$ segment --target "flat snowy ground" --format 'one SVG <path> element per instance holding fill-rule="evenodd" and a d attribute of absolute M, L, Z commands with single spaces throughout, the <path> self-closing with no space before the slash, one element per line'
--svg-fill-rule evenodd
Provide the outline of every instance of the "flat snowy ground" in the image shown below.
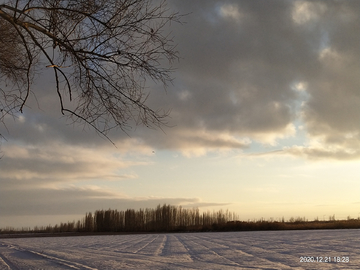
<path fill-rule="evenodd" d="M 122 235 L 36 238 L 0 239 L 0 269 L 143 269 L 284 269 L 360 269 L 360 230 L 323 230 L 321 231 L 273 231 L 251 232 L 199 233 Z M 300 262 L 300 257 L 324 257 L 331 257 L 331 263 L 319 262 Z M 349 258 L 351 262 L 333 262 L 333 256 Z"/>

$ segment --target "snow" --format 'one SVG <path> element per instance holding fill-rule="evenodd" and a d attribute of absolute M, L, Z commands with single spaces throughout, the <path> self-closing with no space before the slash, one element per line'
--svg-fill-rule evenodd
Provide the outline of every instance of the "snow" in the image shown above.
<path fill-rule="evenodd" d="M 307 231 L 272 231 L 250 232 L 234 232 L 184 233 L 93 236 L 0 239 L 0 270 L 33 269 L 82 269 L 86 270 L 105 269 L 264 269 L 358 269 L 360 265 L 360 243 L 359 230 L 309 230 Z M 300 257 L 349 257 L 350 262 L 300 262 Z"/>

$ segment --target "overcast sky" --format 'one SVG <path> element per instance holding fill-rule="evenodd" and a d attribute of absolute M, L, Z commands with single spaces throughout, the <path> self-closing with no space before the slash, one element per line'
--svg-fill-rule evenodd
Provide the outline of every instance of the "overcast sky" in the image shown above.
<path fill-rule="evenodd" d="M 181 58 L 173 75 L 174 81 L 165 92 L 162 86 L 148 82 L 147 87 L 151 93 L 148 102 L 150 107 L 171 110 L 168 127 L 162 131 L 139 127 L 128 130 L 128 134 L 118 131 L 109 134 L 117 147 L 102 138 L 92 129 L 71 122 L 61 116 L 52 78 L 44 74 L 35 84 L 39 109 L 33 97 L 31 105 L 17 119 L 7 118 L 7 129 L 0 125 L 0 132 L 7 138 L 1 143 L 2 158 L 0 162 L 0 227 L 9 226 L 15 227 L 52 224 L 80 219 L 87 212 L 109 208 L 118 209 L 154 207 L 164 203 L 189 207 L 199 207 L 201 211 L 227 209 L 237 212 L 242 219 L 306 217 L 322 219 L 334 214 L 337 218 L 358 217 L 360 213 L 360 32 L 360 0 L 292 1 L 285 0 L 199 1 L 168 1 L 169 8 L 187 15 L 182 25 L 172 24 L 172 30 Z"/>

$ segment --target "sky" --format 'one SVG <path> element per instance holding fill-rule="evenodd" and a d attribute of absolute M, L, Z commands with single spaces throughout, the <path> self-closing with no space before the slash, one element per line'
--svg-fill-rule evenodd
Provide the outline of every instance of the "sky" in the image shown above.
<path fill-rule="evenodd" d="M 1 141 L 0 178 L 0 227 L 10 226 L 17 227 L 54 224 L 81 219 L 87 212 L 104 209 L 153 208 L 163 203 L 209 211 L 222 209 L 236 212 L 241 220 L 300 217 L 326 219 L 334 214 L 337 219 L 356 218 L 360 216 L 360 46 L 360 0 L 297 1 L 279 0 L 206 1 L 172 0 L 167 2 L 170 9 L 185 15 L 183 24 L 171 24 L 171 30 L 181 57 L 172 76 L 175 80 L 164 91 L 163 86 L 148 81 L 146 87 L 150 93 L 147 103 L 151 108 L 169 110 L 168 127 L 155 130 L 140 126 L 129 129 L 126 134 L 120 130 L 109 134 L 116 147 L 89 127 L 73 123 L 61 115 L 52 77 L 42 74 L 32 87 L 37 97 L 31 96 L 28 108 L 16 118 L 7 118 L 6 126 L 0 125 L 0 132 L 6 139 Z"/>

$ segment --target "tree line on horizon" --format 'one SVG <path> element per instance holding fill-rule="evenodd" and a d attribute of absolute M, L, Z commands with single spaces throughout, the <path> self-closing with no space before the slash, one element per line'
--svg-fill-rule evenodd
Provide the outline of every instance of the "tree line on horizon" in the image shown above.
<path fill-rule="evenodd" d="M 329 229 L 360 228 L 360 219 L 354 219 L 349 216 L 346 220 L 336 220 L 334 215 L 330 216 L 328 221 L 321 221 L 317 218 L 310 222 L 304 217 L 291 218 L 287 221 L 283 218 L 278 221 L 273 219 L 268 220 L 262 219 L 249 221 L 239 221 L 239 216 L 234 212 L 225 211 L 221 210 L 217 211 L 209 211 L 200 213 L 199 208 L 183 208 L 182 206 L 162 205 L 159 204 L 156 208 L 149 208 L 136 210 L 130 209 L 123 211 L 109 209 L 86 213 L 84 217 L 76 222 L 74 221 L 57 224 L 54 226 L 35 226 L 34 229 L 26 228 L 19 230 L 8 227 L 0 230 L 0 233 L 19 232 L 54 233 L 72 232 L 83 233 L 100 233 L 155 232 L 218 231 L 270 230 L 313 229 Z"/>
<path fill-rule="evenodd" d="M 218 211 L 200 213 L 199 209 L 197 208 L 188 209 L 181 206 L 163 205 L 158 205 L 155 209 L 149 208 L 136 210 L 132 209 L 127 209 L 126 211 L 110 210 L 99 210 L 94 213 L 87 213 L 80 224 L 81 230 L 88 232 L 140 232 L 185 230 L 188 229 L 198 229 L 201 227 L 211 226 L 213 224 L 222 224 L 237 218 L 237 214 L 227 211 L 220 210 Z"/>
<path fill-rule="evenodd" d="M 180 206 L 165 205 L 159 205 L 155 208 L 149 208 L 136 210 L 132 209 L 122 210 L 98 210 L 93 213 L 89 211 L 81 220 L 65 223 L 61 223 L 54 226 L 48 225 L 34 228 L 34 232 L 157 232 L 210 230 L 215 225 L 226 224 L 227 222 L 239 219 L 238 215 L 227 210 L 209 211 L 201 213 L 197 207 L 191 209 Z"/>

